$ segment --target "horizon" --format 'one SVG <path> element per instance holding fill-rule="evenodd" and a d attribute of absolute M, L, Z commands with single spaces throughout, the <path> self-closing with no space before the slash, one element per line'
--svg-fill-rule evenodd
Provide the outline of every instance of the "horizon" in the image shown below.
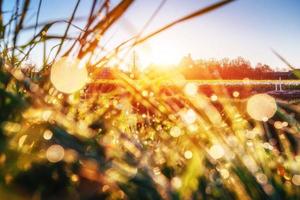
<path fill-rule="evenodd" d="M 234 58 L 222 57 L 224 58 L 197 58 L 193 56 L 193 55 L 189 53 L 190 54 L 184 55 L 182 56 L 177 63 L 167 64 L 154 63 L 150 63 L 146 68 L 138 68 L 142 71 L 152 67 L 158 68 L 157 67 L 165 68 L 169 69 L 168 68 L 176 67 L 174 68 L 180 67 L 183 60 L 187 58 L 191 58 L 193 62 L 197 64 L 197 62 L 206 62 L 208 63 L 212 61 L 220 62 L 223 60 L 229 60 L 230 62 L 240 58 L 242 58 L 244 61 L 249 62 L 249 66 L 254 69 L 258 67 L 257 66 L 261 65 L 265 65 L 269 67 L 274 71 L 272 72 L 288 72 L 293 70 L 288 67 L 288 66 L 280 68 L 280 67 L 275 68 L 277 67 L 270 66 L 267 64 L 259 62 L 257 63 L 253 63 L 249 60 L 246 58 L 239 56 L 238 56 Z M 137 56 L 137 60 L 140 59 Z M 137 61 L 137 65 L 138 65 L 138 61 Z M 282 61 L 283 65 L 285 65 Z M 108 66 L 111 67 L 113 66 Z"/>

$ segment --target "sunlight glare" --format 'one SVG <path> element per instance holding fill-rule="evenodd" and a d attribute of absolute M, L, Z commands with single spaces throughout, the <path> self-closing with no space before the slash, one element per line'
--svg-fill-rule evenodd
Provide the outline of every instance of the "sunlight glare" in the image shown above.
<path fill-rule="evenodd" d="M 138 58 L 142 68 L 145 68 L 152 64 L 161 66 L 166 67 L 167 67 L 178 64 L 183 55 L 181 51 L 180 53 L 180 49 L 181 48 L 172 46 L 172 44 L 169 44 L 164 41 L 154 40 L 156 41 L 150 41 L 147 45 L 144 45 L 138 48 L 137 49 Z"/>
<path fill-rule="evenodd" d="M 50 78 L 51 82 L 58 91 L 69 94 L 73 93 L 79 90 L 84 87 L 88 80 L 88 74 L 87 70 L 80 60 L 75 58 L 71 59 L 72 58 L 63 57 L 60 59 L 52 65 L 51 70 Z"/>

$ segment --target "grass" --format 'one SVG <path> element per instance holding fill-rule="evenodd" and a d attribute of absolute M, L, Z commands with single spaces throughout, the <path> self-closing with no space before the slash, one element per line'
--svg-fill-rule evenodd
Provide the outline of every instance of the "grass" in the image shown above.
<path fill-rule="evenodd" d="M 48 36 L 47 31 L 57 22 L 51 22 L 41 25 L 37 16 L 34 28 L 37 34 L 25 45 L 18 46 L 18 39 L 22 31 L 31 1 L 27 0 L 22 4 L 17 2 L 11 17 L 11 21 L 1 27 L 4 37 L 1 41 L 0 102 L 0 134 L 1 138 L 0 171 L 0 197 L 16 199 L 177 199 L 298 199 L 300 182 L 299 131 L 299 105 L 277 100 L 278 108 L 274 116 L 265 122 L 253 120 L 247 111 L 247 100 L 237 100 L 232 98 L 226 87 L 215 86 L 211 83 L 223 84 L 222 80 L 200 81 L 191 81 L 200 84 L 210 84 L 215 98 L 209 98 L 200 92 L 192 90 L 187 92 L 187 81 L 180 81 L 180 75 L 175 72 L 165 73 L 159 83 L 153 83 L 151 76 L 145 75 L 136 80 L 118 69 L 112 69 L 113 80 L 98 80 L 96 67 L 105 58 L 100 58 L 88 66 L 91 81 L 85 88 L 72 94 L 65 94 L 56 89 L 49 80 L 52 64 L 61 56 L 74 55 L 78 58 L 86 58 L 87 53 L 96 54 L 101 37 L 126 11 L 133 2 L 129 0 L 122 1 L 112 9 L 107 2 L 93 1 L 93 6 L 86 21 L 85 29 L 74 39 L 70 49 L 62 48 L 69 36 L 68 30 L 74 21 L 78 4 L 83 2 L 78 0 L 71 17 L 65 20 L 68 25 L 63 35 L 55 38 Z M 45 45 L 49 39 L 58 39 L 54 60 L 50 60 L 44 52 L 43 70 L 39 71 L 21 69 L 31 51 L 39 45 Z M 142 38 L 136 37 L 130 48 L 183 21 L 205 14 L 230 2 L 222 1 L 179 19 Z M 106 54 L 105 59 L 116 58 L 116 51 Z M 159 87 L 164 81 L 174 83 L 171 87 Z M 119 87 L 101 85 L 101 82 L 113 84 L 118 83 Z M 239 84 L 239 81 L 226 80 L 227 83 Z M 99 88 L 88 88 L 93 84 L 100 84 Z M 256 109 L 262 109 L 269 105 L 258 105 Z M 105 13 L 105 18 L 99 18 L 100 13 Z M 124 48 L 125 41 L 116 49 Z M 265 84 L 264 80 L 254 82 Z M 288 83 L 299 84 L 296 80 Z M 51 152 L 53 148 L 57 151 Z"/>

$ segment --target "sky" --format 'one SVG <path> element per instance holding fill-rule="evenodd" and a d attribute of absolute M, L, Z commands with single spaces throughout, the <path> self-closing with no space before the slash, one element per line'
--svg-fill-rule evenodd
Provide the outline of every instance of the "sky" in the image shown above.
<path fill-rule="evenodd" d="M 179 61 L 184 56 L 190 53 L 194 59 L 211 59 L 234 58 L 241 56 L 250 61 L 254 66 L 258 63 L 268 64 L 274 68 L 285 69 L 285 64 L 280 61 L 277 57 L 273 55 L 270 49 L 273 48 L 283 56 L 294 66 L 300 68 L 300 0 L 237 0 L 217 10 L 177 25 L 158 35 L 141 46 L 138 51 L 141 62 L 148 63 L 155 62 L 163 64 L 174 64 Z M 161 0 L 136 0 L 126 13 L 106 34 L 103 41 L 107 44 L 107 49 L 111 48 L 139 32 L 161 2 Z M 143 33 L 145 35 L 174 20 L 213 3 L 219 1 L 213 0 L 167 0 L 151 23 Z M 46 21 L 69 17 L 75 5 L 76 0 L 43 0 L 40 21 Z M 82 0 L 78 10 L 77 16 L 87 16 L 89 10 L 91 5 L 92 0 Z M 33 0 L 30 7 L 32 15 L 26 19 L 26 24 L 33 24 L 34 20 L 34 16 L 39 0 Z M 66 25 L 61 24 L 54 27 L 49 31 L 54 34 L 62 34 Z M 41 56 L 41 50 L 37 49 L 32 54 L 31 58 L 33 62 L 38 63 Z M 13 0 L 5 0 L 4 10 L 10 10 L 13 6 Z M 28 31 L 21 37 L 20 42 L 27 40 L 32 36 L 32 32 Z M 54 40 L 47 45 L 50 47 L 56 44 Z M 116 0 L 112 0 L 112 6 L 119 2 Z M 79 26 L 83 26 L 83 22 L 77 22 Z M 75 29 L 71 29 L 74 33 L 79 32 Z"/>

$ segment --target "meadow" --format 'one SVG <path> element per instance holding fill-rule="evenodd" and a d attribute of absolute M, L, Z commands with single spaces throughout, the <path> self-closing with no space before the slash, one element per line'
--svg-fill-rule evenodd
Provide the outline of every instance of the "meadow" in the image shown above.
<path fill-rule="evenodd" d="M 205 80 L 189 80 L 178 70 L 158 69 L 141 72 L 120 70 L 119 65 L 124 64 L 118 53 L 121 49 L 126 52 L 150 38 L 179 23 L 200 16 L 224 6 L 232 1 L 221 1 L 191 13 L 145 36 L 139 35 L 121 44 L 100 58 L 104 51 L 100 44 L 101 38 L 106 32 L 126 11 L 134 1 L 122 0 L 114 7 L 109 6 L 109 1 L 94 0 L 84 28 L 75 39 L 67 33 L 73 24 L 79 0 L 70 17 L 64 21 L 66 28 L 62 36 L 47 34 L 56 21 L 41 23 L 35 14 L 36 22 L 32 27 L 25 24 L 29 6 L 34 1 L 26 0 L 17 3 L 8 21 L 3 20 L 3 8 L 0 13 L 1 48 L 0 83 L 0 199 L 150 199 L 300 199 L 299 114 L 299 98 L 293 93 L 291 97 L 281 98 L 270 94 L 278 84 L 283 84 L 282 89 L 287 93 L 298 90 L 299 80 L 225 80 L 221 79 Z M 58 40 L 53 56 L 48 56 L 43 52 L 43 66 L 38 70 L 27 62 L 31 51 L 39 45 L 46 49 L 48 40 Z M 20 45 L 20 33 L 28 28 L 35 31 L 30 42 Z M 118 60 L 114 67 L 107 67 L 110 60 Z M 71 40 L 71 45 L 64 46 L 67 40 Z M 38 6 L 37 14 L 42 7 Z"/>

